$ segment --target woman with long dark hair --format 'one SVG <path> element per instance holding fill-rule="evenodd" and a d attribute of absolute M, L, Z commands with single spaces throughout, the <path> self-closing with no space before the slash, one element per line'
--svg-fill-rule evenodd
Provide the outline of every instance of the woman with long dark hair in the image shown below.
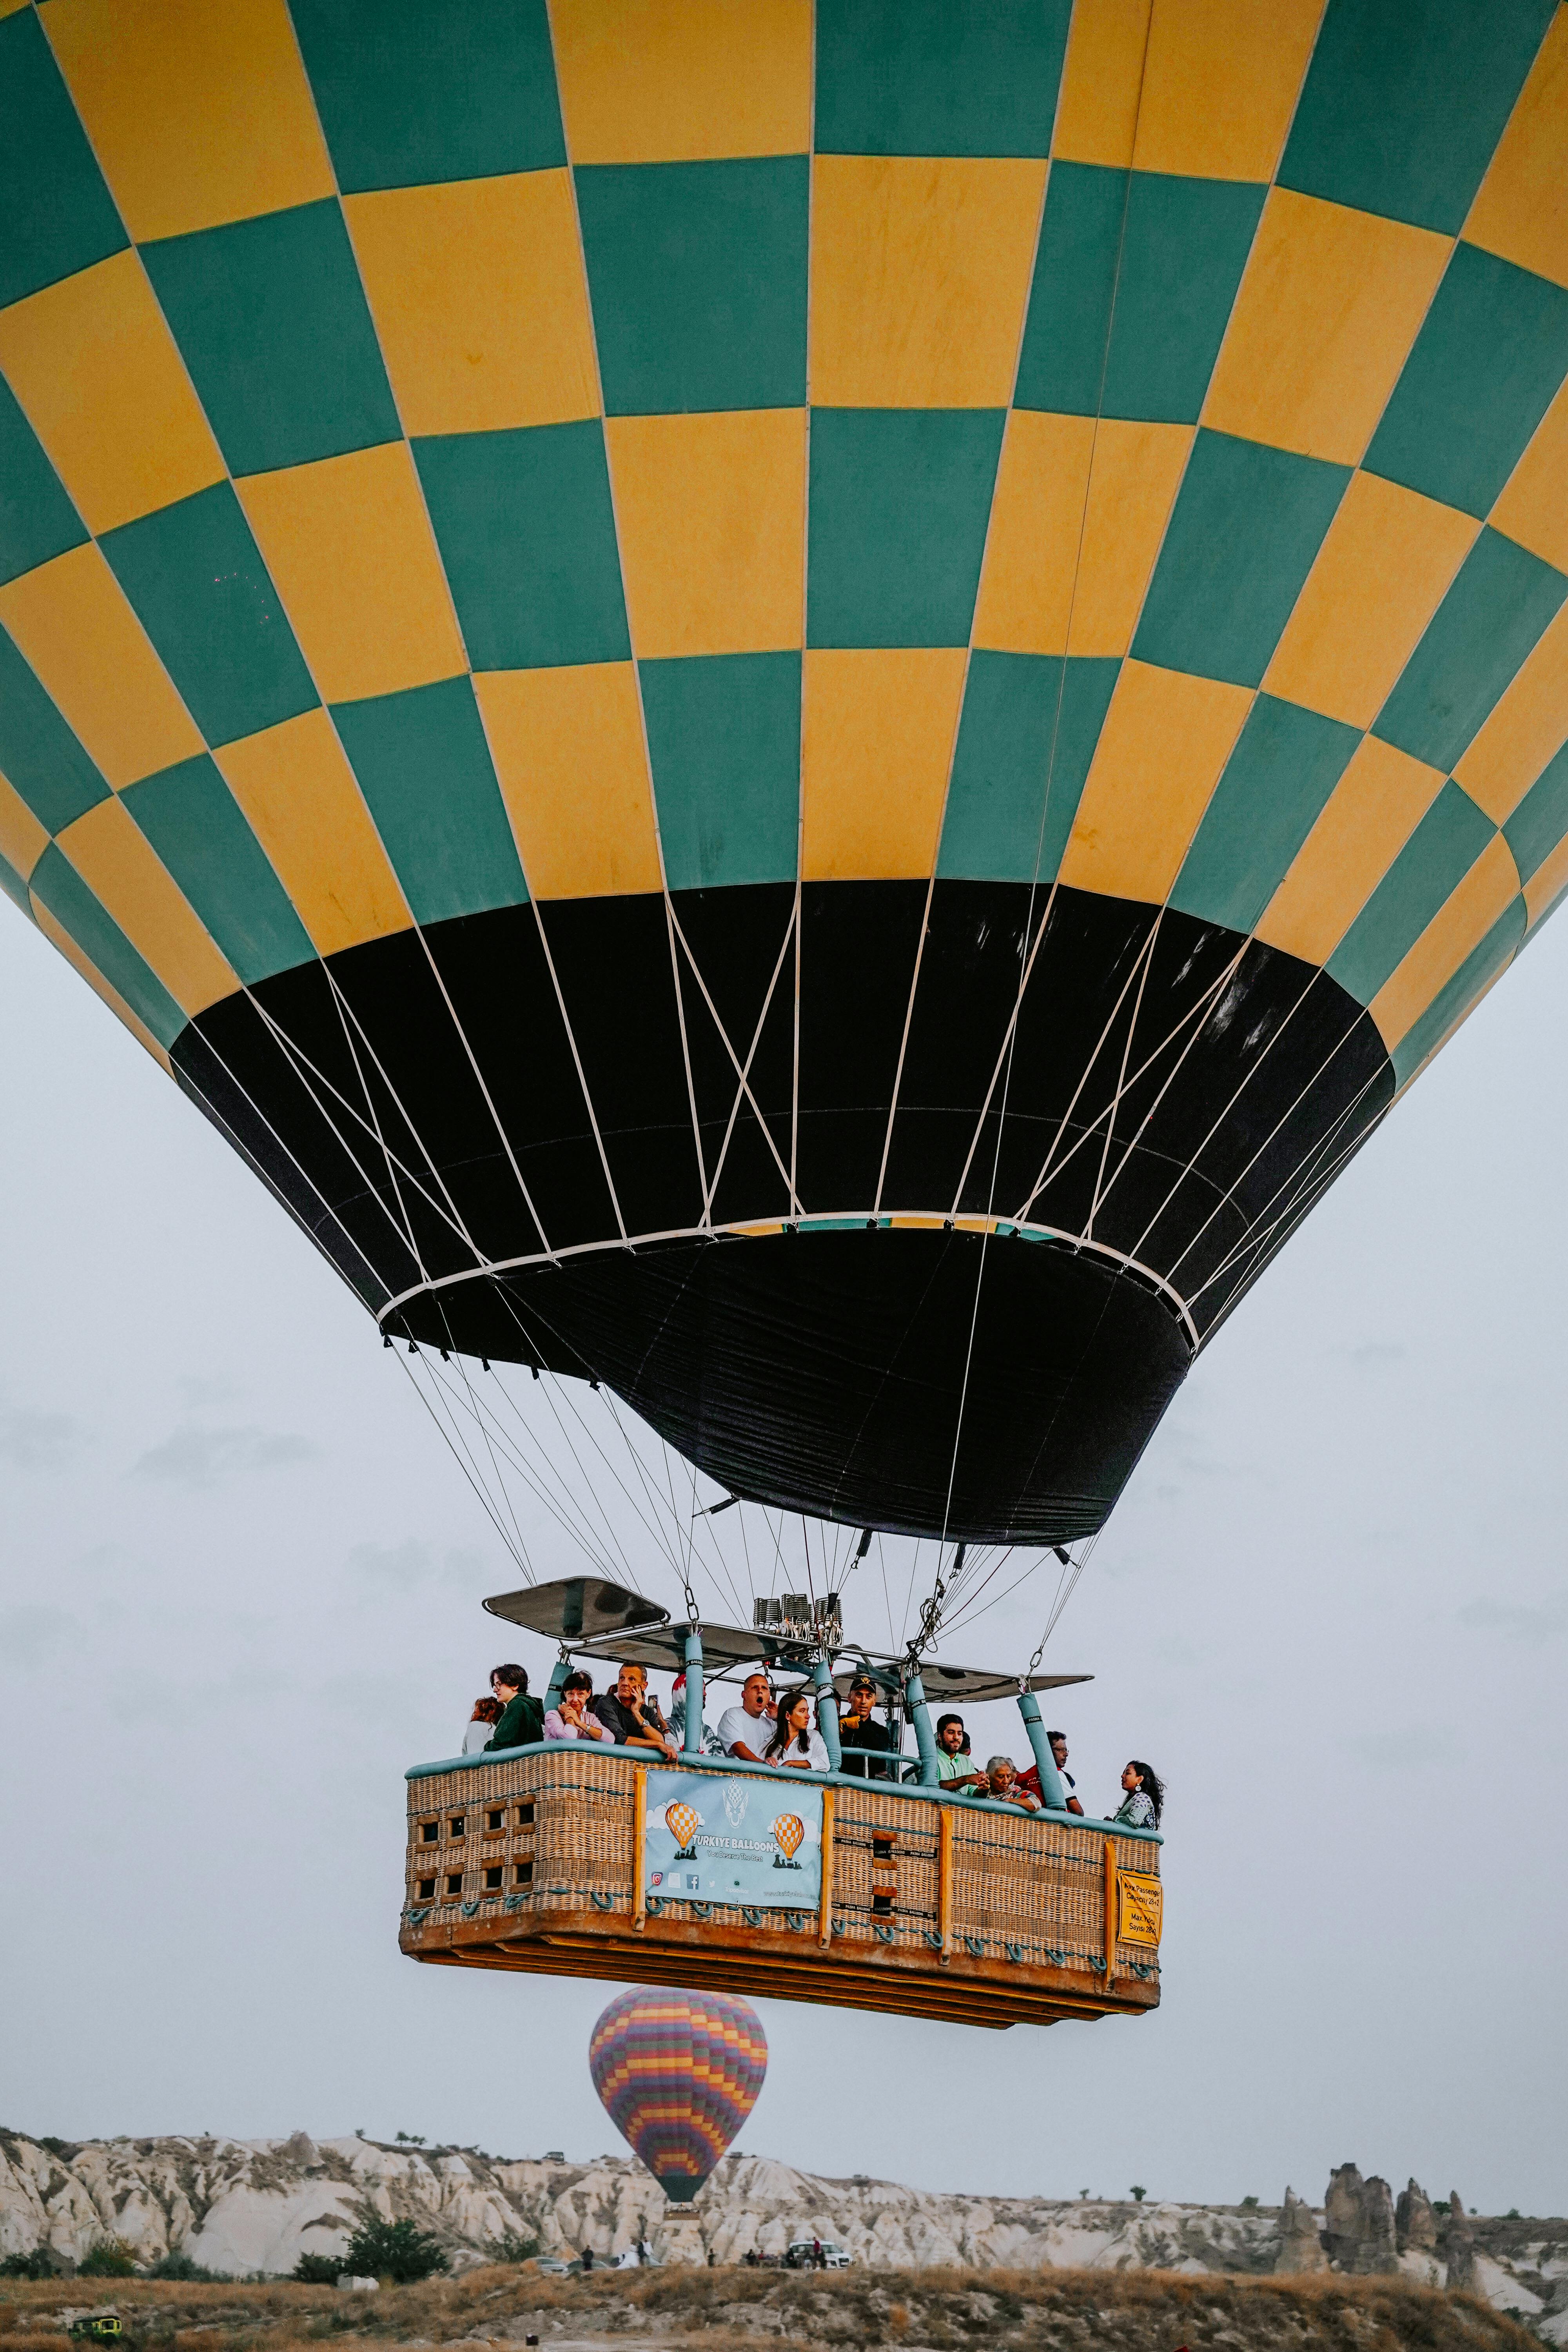
<path fill-rule="evenodd" d="M 813 1718 L 811 1692 L 805 1685 L 795 1688 L 779 1700 L 775 1728 L 763 1752 L 763 1761 L 776 1766 L 825 1771 L 829 1769 L 826 1748 Z"/>
<path fill-rule="evenodd" d="M 1114 1817 L 1115 1822 L 1138 1828 L 1158 1828 L 1162 1815 L 1164 1794 L 1163 1784 L 1149 1763 L 1132 1759 L 1124 1769 L 1121 1784 L 1125 1793 L 1124 1801 Z"/>

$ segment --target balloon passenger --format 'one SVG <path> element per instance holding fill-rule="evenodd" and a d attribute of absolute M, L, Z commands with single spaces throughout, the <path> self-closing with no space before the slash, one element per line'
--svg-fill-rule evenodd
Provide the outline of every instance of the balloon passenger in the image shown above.
<path fill-rule="evenodd" d="M 1126 1793 L 1123 1803 L 1113 1818 L 1117 1822 L 1141 1828 L 1158 1828 L 1162 1815 L 1164 1792 L 1163 1784 L 1149 1764 L 1133 1759 L 1124 1768 L 1121 1784 Z"/>
<path fill-rule="evenodd" d="M 936 1729 L 938 1783 L 952 1793 L 986 1793 L 986 1776 L 974 1767 L 970 1752 L 970 1743 L 962 1717 L 952 1712 L 940 1717 Z"/>
<path fill-rule="evenodd" d="M 612 1736 L 607 1728 L 588 1708 L 593 1696 L 591 1676 L 580 1670 L 569 1674 L 562 1686 L 557 1706 L 545 1713 L 542 1734 L 546 1739 L 560 1740 L 585 1739 L 607 1742 Z"/>
<path fill-rule="evenodd" d="M 475 1703 L 469 1723 L 466 1727 L 460 1752 L 465 1755 L 479 1751 L 484 1748 L 501 1714 L 501 1706 L 499 1699 L 492 1696 L 478 1699 Z"/>
<path fill-rule="evenodd" d="M 752 1673 L 743 1684 L 740 1706 L 727 1709 L 721 1717 L 717 1732 L 723 1753 L 749 1761 L 761 1762 L 772 1728 L 772 1719 L 776 1713 L 768 1679 L 762 1673 Z"/>
<path fill-rule="evenodd" d="M 801 1686 L 784 1696 L 779 1703 L 776 1726 L 763 1753 L 763 1761 L 781 1767 L 825 1771 L 829 1769 L 827 1751 L 815 1723 L 811 1695 L 808 1687 Z"/>
<path fill-rule="evenodd" d="M 647 1670 L 639 1664 L 622 1664 L 614 1694 L 605 1693 L 591 1702 L 591 1712 L 619 1746 L 657 1749 L 672 1758 L 679 1752 L 655 1698 L 647 1691 Z"/>
<path fill-rule="evenodd" d="M 1038 1799 L 1020 1785 L 1013 1759 L 1003 1755 L 990 1757 L 986 1768 L 987 1790 L 992 1800 L 1014 1804 L 1027 1811 L 1042 1810 Z"/>
<path fill-rule="evenodd" d="M 492 1737 L 485 1743 L 484 1753 L 537 1744 L 543 1737 L 543 1709 L 539 1700 L 529 1696 L 527 1671 L 520 1665 L 509 1663 L 496 1667 L 490 1676 L 492 1690 L 502 1708 Z"/>
<path fill-rule="evenodd" d="M 1082 1816 L 1084 1808 L 1075 1794 L 1076 1780 L 1066 1769 L 1068 1744 L 1064 1734 L 1058 1730 L 1048 1730 L 1047 1737 L 1066 1795 L 1066 1811 Z M 1018 1776 L 1018 1785 L 1045 1801 L 1037 1767 L 1032 1766 Z"/>
<path fill-rule="evenodd" d="M 889 1727 L 873 1719 L 871 1711 L 877 1697 L 876 1685 L 868 1675 L 857 1675 L 849 1685 L 848 1713 L 839 1719 L 840 1747 L 848 1750 L 858 1748 L 887 1754 L 892 1750 L 894 1742 Z M 868 1756 L 845 1753 L 842 1770 L 852 1777 L 884 1780 L 893 1777 L 889 1766 L 872 1761 Z"/>

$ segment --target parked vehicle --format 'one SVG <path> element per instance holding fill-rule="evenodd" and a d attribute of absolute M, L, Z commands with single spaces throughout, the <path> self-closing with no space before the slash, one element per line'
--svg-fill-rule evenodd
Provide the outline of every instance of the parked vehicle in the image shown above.
<path fill-rule="evenodd" d="M 819 2266 L 830 2269 L 851 2267 L 853 2257 L 836 2242 L 804 2238 L 791 2242 L 784 2258 L 785 2266 L 795 2269 L 809 2269 Z"/>

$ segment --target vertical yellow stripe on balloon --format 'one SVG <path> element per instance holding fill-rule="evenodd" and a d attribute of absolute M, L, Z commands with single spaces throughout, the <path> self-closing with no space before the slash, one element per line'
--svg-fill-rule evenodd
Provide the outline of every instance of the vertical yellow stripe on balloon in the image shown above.
<path fill-rule="evenodd" d="M 204 750 L 203 740 L 101 553 L 90 541 L 12 582 L 0 592 L 0 619 L 110 784 L 118 790 Z"/>
<path fill-rule="evenodd" d="M 1566 381 L 1557 393 L 1488 519 L 1493 527 L 1560 571 L 1568 571 L 1568 384 Z"/>
<path fill-rule="evenodd" d="M 284 0 L 52 0 L 41 19 L 132 237 L 142 244 L 332 196 L 333 177 Z"/>
<path fill-rule="evenodd" d="M 33 913 L 39 929 L 46 935 L 87 983 L 169 1076 L 174 1075 L 170 1055 L 121 996 L 103 976 L 47 907 L 34 896 L 32 899 Z"/>
<path fill-rule="evenodd" d="M 1157 0 L 1149 36 L 1133 161 L 1139 170 L 1237 181 L 1266 182 L 1273 177 L 1312 47 L 1325 0 Z"/>
<path fill-rule="evenodd" d="M 0 856 L 26 881 L 50 838 L 47 832 L 4 775 L 0 775 Z"/>
<path fill-rule="evenodd" d="M 1551 854 L 1524 887 L 1523 895 L 1529 926 L 1532 929 L 1553 908 L 1564 890 L 1568 888 L 1568 836 Z"/>
<path fill-rule="evenodd" d="M 1252 690 L 1128 660 L 1120 673 L 1061 866 L 1060 879 L 1068 887 L 1159 904 L 1166 898 L 1253 700 Z"/>
<path fill-rule="evenodd" d="M 0 311 L 0 365 L 89 529 L 99 535 L 220 481 L 225 466 L 138 255 L 133 248 L 115 255 Z"/>
<path fill-rule="evenodd" d="M 1520 893 L 1520 877 L 1505 839 L 1496 835 L 1373 1000 L 1369 1008 L 1387 1047 L 1393 1051 Z"/>
<path fill-rule="evenodd" d="M 476 674 L 474 684 L 531 895 L 541 900 L 658 891 L 661 880 L 653 804 L 633 665 L 618 663 Z"/>
<path fill-rule="evenodd" d="M 1453 771 L 1472 799 L 1500 825 L 1505 822 L 1568 738 L 1568 607 L 1566 604 L 1548 626 Z"/>
<path fill-rule="evenodd" d="M 1568 285 L 1568 173 L 1563 166 L 1568 149 L 1568 10 L 1559 7 L 1497 147 L 1463 230 L 1466 240 L 1560 285 Z"/>
<path fill-rule="evenodd" d="M 1055 159 L 1122 168 L 1131 163 L 1152 0 L 1075 0 L 1051 150 Z"/>
<path fill-rule="evenodd" d="M 812 0 L 551 0 L 556 65 L 568 145 L 574 163 L 632 163 L 805 153 L 812 143 Z"/>
<path fill-rule="evenodd" d="M 91 809 L 58 835 L 58 847 L 184 1012 L 192 1017 L 237 990 L 241 983 L 121 802 L 112 797 Z"/>
<path fill-rule="evenodd" d="M 1481 528 L 1474 519 L 1373 475 L 1357 473 L 1347 488 L 1265 676 L 1265 691 L 1361 728 L 1372 725 Z"/>
<path fill-rule="evenodd" d="M 909 650 L 808 650 L 804 658 L 802 874 L 805 880 L 925 878 L 933 866 L 967 662 L 963 647 Z"/>
<path fill-rule="evenodd" d="M 609 419 L 605 427 L 631 635 L 637 656 L 646 658 L 789 649 L 800 646 L 803 626 L 806 421 L 804 410 L 774 409 Z"/>
<path fill-rule="evenodd" d="M 256 735 L 226 744 L 212 755 L 280 879 L 318 953 L 323 956 L 410 927 L 412 918 L 326 710 L 317 708 Z"/>
<path fill-rule="evenodd" d="M 823 406 L 1004 408 L 1011 399 L 1046 173 L 1043 159 L 818 155 L 813 164 L 810 341 L 812 401 Z"/>
<path fill-rule="evenodd" d="M 1189 425 L 1101 418 L 1096 432 L 1083 537 L 1068 649 L 1075 656 L 1114 656 L 1127 652 L 1194 436 Z"/>
<path fill-rule="evenodd" d="M 1255 929 L 1259 940 L 1320 965 L 1330 959 L 1444 785 L 1444 774 L 1370 735 L 1357 748 L 1334 791 Z"/>

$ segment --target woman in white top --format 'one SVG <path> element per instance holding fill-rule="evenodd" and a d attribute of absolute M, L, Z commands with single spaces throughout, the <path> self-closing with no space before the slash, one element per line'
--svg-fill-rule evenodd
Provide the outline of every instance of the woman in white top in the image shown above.
<path fill-rule="evenodd" d="M 476 1701 L 470 1721 L 466 1728 L 460 1752 L 465 1756 L 484 1749 L 502 1712 L 500 1700 L 492 1696 L 479 1698 Z"/>
<path fill-rule="evenodd" d="M 546 1741 L 580 1739 L 608 1740 L 612 1736 L 608 1729 L 586 1710 L 592 1693 L 592 1680 L 584 1672 L 576 1671 L 568 1675 L 561 1690 L 557 1706 L 545 1712 L 543 1735 Z"/>
<path fill-rule="evenodd" d="M 776 1726 L 763 1753 L 763 1761 L 780 1767 L 824 1771 L 829 1769 L 826 1748 L 813 1721 L 811 1693 L 805 1685 L 780 1698 Z"/>

